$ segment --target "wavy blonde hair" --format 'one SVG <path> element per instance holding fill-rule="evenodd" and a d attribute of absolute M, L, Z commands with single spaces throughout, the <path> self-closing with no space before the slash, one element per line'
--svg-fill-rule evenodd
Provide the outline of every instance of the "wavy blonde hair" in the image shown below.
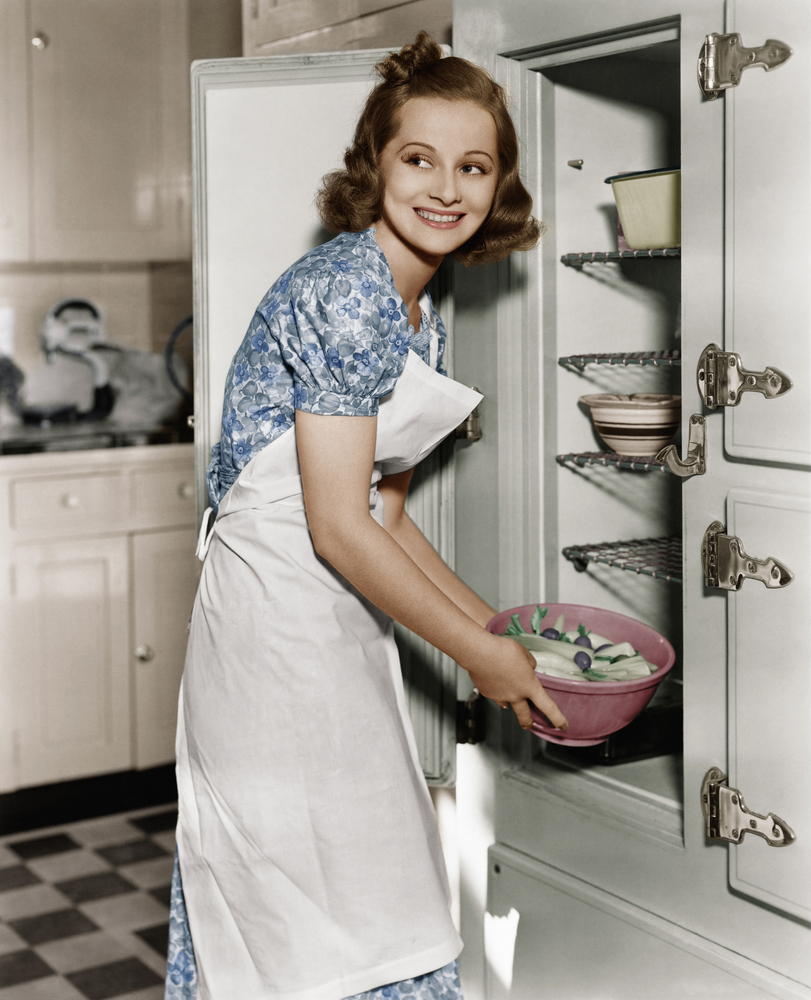
<path fill-rule="evenodd" d="M 325 176 L 315 202 L 323 224 L 330 232 L 358 232 L 372 225 L 382 215 L 385 187 L 380 165 L 382 151 L 400 129 L 400 111 L 410 99 L 429 97 L 470 102 L 491 113 L 496 127 L 499 158 L 497 184 L 491 211 L 478 231 L 452 255 L 466 267 L 499 261 L 514 251 L 532 250 L 545 228 L 531 215 L 533 199 L 520 180 L 517 136 L 507 106 L 504 90 L 485 70 L 460 57 L 444 57 L 441 47 L 427 32 L 421 31 L 414 42 L 389 55 L 375 67 L 382 79 L 370 93 L 356 127 L 352 146 L 345 151 L 344 167 Z"/>

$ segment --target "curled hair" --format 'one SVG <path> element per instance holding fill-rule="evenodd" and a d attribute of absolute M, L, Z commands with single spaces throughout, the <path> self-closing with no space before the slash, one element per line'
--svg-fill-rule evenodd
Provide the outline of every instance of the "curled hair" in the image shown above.
<path fill-rule="evenodd" d="M 496 126 L 498 150 L 498 174 L 493 203 L 484 223 L 470 239 L 453 253 L 455 258 L 466 266 L 493 263 L 518 250 L 533 249 L 545 228 L 531 216 L 532 199 L 519 177 L 518 142 L 503 90 L 485 70 L 460 57 L 443 57 L 442 47 L 428 33 L 421 31 L 414 42 L 389 55 L 375 67 L 382 79 L 371 92 L 356 127 L 353 144 L 344 155 L 345 168 L 326 175 L 315 202 L 323 224 L 330 232 L 358 232 L 372 225 L 381 216 L 386 188 L 380 167 L 382 151 L 400 129 L 402 108 L 410 99 L 434 97 L 447 101 L 468 101 L 489 112 Z"/>

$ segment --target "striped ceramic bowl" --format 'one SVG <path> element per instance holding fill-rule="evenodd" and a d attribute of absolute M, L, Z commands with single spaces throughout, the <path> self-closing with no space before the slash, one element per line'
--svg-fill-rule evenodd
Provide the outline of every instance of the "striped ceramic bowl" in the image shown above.
<path fill-rule="evenodd" d="M 679 427 L 681 410 L 681 399 L 680 395 L 636 393 L 631 395 L 595 394 L 580 397 L 580 401 L 589 407 L 595 429 L 608 448 L 614 453 L 625 456 L 653 456 L 668 443 Z"/>

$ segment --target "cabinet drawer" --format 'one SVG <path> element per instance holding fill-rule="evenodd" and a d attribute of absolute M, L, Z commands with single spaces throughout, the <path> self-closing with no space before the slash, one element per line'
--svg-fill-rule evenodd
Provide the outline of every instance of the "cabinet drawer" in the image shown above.
<path fill-rule="evenodd" d="M 95 534 L 118 530 L 125 526 L 127 518 L 122 492 L 122 477 L 114 472 L 88 475 L 41 479 L 27 478 L 10 482 L 10 526 L 14 532 L 44 536 L 67 534 L 89 530 Z"/>
<path fill-rule="evenodd" d="M 131 480 L 131 511 L 133 528 L 142 528 L 194 525 L 195 521 L 195 497 L 193 464 L 173 470 L 160 469 L 150 470 L 134 473 Z"/>

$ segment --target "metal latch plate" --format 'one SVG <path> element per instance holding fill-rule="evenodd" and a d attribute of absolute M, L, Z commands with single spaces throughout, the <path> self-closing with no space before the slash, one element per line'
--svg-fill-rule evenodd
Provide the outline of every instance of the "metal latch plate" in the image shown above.
<path fill-rule="evenodd" d="M 706 834 L 708 839 L 740 844 L 746 833 L 756 834 L 766 840 L 770 846 L 779 847 L 788 846 L 796 841 L 796 836 L 786 822 L 771 813 L 764 815 L 751 812 L 746 806 L 743 797 L 739 791 L 724 784 L 726 776 L 718 767 L 712 767 L 707 771 L 702 784 L 701 805 L 706 825 Z"/>
<path fill-rule="evenodd" d="M 740 82 L 742 72 L 746 69 L 759 66 L 769 71 L 781 65 L 792 55 L 792 49 L 785 43 L 772 39 L 767 40 L 763 46 L 752 48 L 745 47 L 738 33 L 723 34 L 713 33 L 706 36 L 698 61 L 698 82 L 705 96 L 710 100 L 716 99 L 723 90 L 737 86 Z"/>
<path fill-rule="evenodd" d="M 761 581 L 768 589 L 780 589 L 791 583 L 795 574 L 780 561 L 772 557 L 757 559 L 747 555 L 740 540 L 725 533 L 725 527 L 721 521 L 715 521 L 709 525 L 703 537 L 701 553 L 706 587 L 736 591 L 740 590 L 745 578 Z"/>
<path fill-rule="evenodd" d="M 740 354 L 723 351 L 715 344 L 709 344 L 702 353 L 697 366 L 697 384 L 705 406 L 712 411 L 719 406 L 738 406 L 744 392 L 753 391 L 762 393 L 766 398 L 777 398 L 792 389 L 793 382 L 786 374 L 774 367 L 767 367 L 763 372 L 751 372 L 743 368 Z"/>

